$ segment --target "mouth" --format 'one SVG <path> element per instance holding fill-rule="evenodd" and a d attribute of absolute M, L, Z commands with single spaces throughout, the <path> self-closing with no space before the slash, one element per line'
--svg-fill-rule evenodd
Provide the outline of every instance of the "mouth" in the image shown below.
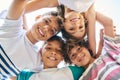
<path fill-rule="evenodd" d="M 39 27 L 38 31 L 41 36 L 44 37 L 44 33 L 43 32 Z"/>
<path fill-rule="evenodd" d="M 54 57 L 51 56 L 49 57 L 46 58 L 52 61 L 54 61 L 58 60 Z"/>
<path fill-rule="evenodd" d="M 79 62 L 80 62 L 84 60 L 85 54 L 84 54 L 80 57 Z"/>
<path fill-rule="evenodd" d="M 69 20 L 72 22 L 74 22 L 80 19 L 81 18 L 73 18 Z"/>

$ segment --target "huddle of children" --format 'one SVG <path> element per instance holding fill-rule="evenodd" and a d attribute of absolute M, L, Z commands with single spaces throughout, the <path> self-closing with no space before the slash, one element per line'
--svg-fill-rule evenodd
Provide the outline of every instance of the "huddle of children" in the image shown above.
<path fill-rule="evenodd" d="M 31 29 L 25 32 L 21 25 L 22 25 L 21 20 L 21 14 L 22 16 L 24 10 L 27 9 L 26 4 L 28 5 L 28 9 L 31 4 L 32 0 L 29 4 L 26 3 L 30 2 L 26 0 L 18 1 L 20 0 L 13 0 L 13 2 L 9 9 L 8 14 L 4 22 L 0 28 L 0 43 L 2 62 L 1 68 L 2 68 L 0 75 L 2 76 L 1 79 L 3 80 L 11 76 L 10 80 L 56 80 L 54 79 L 61 80 L 89 80 L 87 79 L 94 80 L 94 79 L 101 80 L 110 80 L 108 79 L 112 77 L 109 75 L 113 75 L 112 80 L 116 79 L 120 79 L 120 77 L 115 75 L 119 75 L 120 69 L 120 63 L 118 58 L 116 63 L 116 59 L 113 59 L 113 55 L 109 57 L 109 53 L 113 52 L 117 49 L 115 53 L 116 56 L 119 55 L 120 50 L 119 45 L 115 45 L 115 47 L 114 48 L 113 43 L 115 43 L 116 38 L 115 37 L 113 24 L 111 19 L 105 16 L 98 12 L 95 12 L 92 4 L 95 1 L 91 0 L 89 7 L 89 9 L 84 9 L 84 13 L 80 13 L 76 12 L 77 11 L 81 12 L 75 7 L 73 10 L 71 7 L 69 4 L 64 4 L 65 3 L 71 3 L 71 1 L 67 0 L 59 0 L 62 4 L 66 5 L 65 6 L 61 5 L 58 10 L 59 13 L 54 12 L 40 16 L 40 17 L 32 27 Z M 105 33 L 104 40 L 101 36 L 100 44 L 98 52 L 96 51 L 95 32 L 95 20 L 99 21 L 104 27 L 104 35 Z M 39 42 L 37 41 L 45 41 L 44 45 L 42 47 L 38 52 L 40 53 L 37 53 L 34 49 L 35 43 Z M 61 68 L 57 68 L 58 64 L 64 59 L 66 63 L 73 64 L 66 67 Z M 104 73 L 106 74 L 104 77 L 100 75 L 99 70 L 104 69 L 104 71 L 100 73 L 103 74 L 106 70 L 110 70 L 108 66 L 113 67 L 117 67 L 109 73 Z M 42 7 L 46 6 L 48 4 L 43 2 L 46 0 L 42 1 L 37 0 L 32 2 L 37 4 L 36 5 L 44 3 L 43 5 L 39 6 Z M 110 63 L 112 65 L 106 64 L 102 65 L 103 63 L 108 62 L 110 61 L 105 59 L 107 58 L 112 59 L 114 60 L 109 60 L 114 62 L 114 64 Z M 35 68 L 40 66 L 42 62 L 43 66 L 43 70 L 36 70 Z M 62 33 L 62 38 L 56 34 L 61 31 Z M 99 68 L 98 61 L 100 61 L 101 67 L 102 68 Z M 50 2 L 55 5 L 57 0 L 53 0 L 55 2 Z M 106 51 L 104 55 L 102 55 L 102 48 L 104 52 L 105 51 Z M 25 58 L 26 60 L 24 63 L 21 58 Z M 9 67 L 7 68 L 11 69 L 9 71 L 6 67 L 8 63 Z M 12 69 L 11 67 L 10 61 L 12 64 L 13 62 Z M 17 60 L 16 58 L 19 54 L 19 58 Z M 114 71 L 118 70 L 118 72 L 117 73 Z M 96 75 L 92 72 L 95 71 Z M 117 39 L 120 39 L 119 35 Z M 29 69 L 23 69 L 27 67 Z M 82 0 L 81 1 L 77 0 L 82 3 Z M 17 72 L 14 71 L 15 68 Z M 74 3 L 77 1 L 73 1 Z M 13 46 L 11 47 L 11 45 L 15 45 Z M 6 60 L 6 56 L 8 56 L 7 58 Z M 14 46 L 17 46 L 17 48 L 15 47 Z M 110 73 L 114 73 L 114 76 L 113 74 Z M 74 11 L 75 8 L 76 11 Z M 38 4 L 36 3 L 39 2 Z"/>

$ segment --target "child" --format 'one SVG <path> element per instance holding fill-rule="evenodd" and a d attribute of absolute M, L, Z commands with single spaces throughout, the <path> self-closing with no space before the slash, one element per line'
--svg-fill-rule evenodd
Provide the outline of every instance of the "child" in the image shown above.
<path fill-rule="evenodd" d="M 32 70 L 24 70 L 18 75 L 17 80 L 57 80 L 55 79 L 60 80 L 71 80 L 75 79 L 73 80 L 78 80 L 79 76 L 80 77 L 84 70 L 84 68 L 80 67 L 72 67 L 72 66 L 61 68 L 57 68 L 57 67 L 61 60 L 62 61 L 64 57 L 65 59 L 66 54 L 62 51 L 64 51 L 64 42 L 61 37 L 57 36 L 53 36 L 53 37 L 47 40 L 40 51 L 41 57 L 42 55 L 43 67 L 45 69 L 40 71 L 36 70 L 38 71 Z M 74 71 L 75 72 L 79 72 L 80 73 L 75 75 Z M 72 69 L 72 73 L 71 71 Z"/>
<path fill-rule="evenodd" d="M 64 25 L 64 29 L 62 29 L 62 33 L 64 38 L 69 41 L 73 40 L 76 41 L 81 41 L 86 39 L 87 38 L 89 42 L 90 45 L 89 46 L 92 50 L 95 56 L 96 54 L 96 46 L 95 31 L 95 22 L 93 22 L 97 19 L 95 18 L 96 14 L 95 16 L 96 13 L 93 8 L 93 7 L 92 5 L 86 13 L 80 13 L 70 10 L 67 9 L 66 11 L 67 11 L 65 15 Z M 92 20 L 93 19 L 95 20 Z"/>
<path fill-rule="evenodd" d="M 68 53 L 70 61 L 71 62 L 75 64 L 75 65 L 82 66 L 86 68 L 86 70 L 80 78 L 79 80 L 95 80 L 93 79 L 100 80 L 108 80 L 113 79 L 111 80 L 116 80 L 120 79 L 119 74 L 120 73 L 119 58 L 120 46 L 118 45 L 117 44 L 120 38 L 120 36 L 117 36 L 115 39 L 115 34 L 113 33 L 114 31 L 112 23 L 107 24 L 109 25 L 103 25 L 105 26 L 104 29 L 104 34 L 105 34 L 104 38 L 104 42 L 103 49 L 102 53 L 97 59 L 93 58 L 91 53 L 92 53 L 88 46 L 88 43 L 85 44 L 81 42 L 82 43 L 78 44 L 77 43 L 70 46 L 69 45 Z M 102 19 L 104 18 L 105 20 L 109 21 L 111 21 L 111 19 L 109 20 L 109 18 L 102 15 L 100 18 L 100 16 L 97 17 L 100 22 L 103 23 L 104 23 Z M 97 13 L 97 15 L 101 15 L 102 14 Z M 108 29 L 109 27 L 109 31 Z"/>
<path fill-rule="evenodd" d="M 0 46 L 1 66 L 1 70 L 0 75 L 2 75 L 1 79 L 4 79 L 10 76 L 14 76 L 18 74 L 22 69 L 27 68 L 31 68 L 35 67 L 40 66 L 41 62 L 41 58 L 40 55 L 36 49 L 36 48 L 35 44 L 40 41 L 44 41 L 47 40 L 54 35 L 60 30 L 62 21 L 61 22 L 61 18 L 59 18 L 59 16 L 54 13 L 50 14 L 46 14 L 40 17 L 42 18 L 38 19 L 32 27 L 32 28 L 26 31 L 23 28 L 22 19 L 22 15 L 26 5 L 27 1 L 28 0 L 13 0 L 13 1 L 7 14 L 6 19 L 1 21 L 0 24 Z"/>

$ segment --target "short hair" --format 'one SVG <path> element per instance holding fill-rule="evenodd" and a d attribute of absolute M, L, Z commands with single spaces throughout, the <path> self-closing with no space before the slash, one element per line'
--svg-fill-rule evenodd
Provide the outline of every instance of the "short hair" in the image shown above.
<path fill-rule="evenodd" d="M 67 32 L 66 31 L 63 27 L 61 30 L 61 31 L 63 38 L 67 40 L 71 39 L 76 40 L 80 40 L 71 35 Z M 85 27 L 87 30 L 88 25 L 88 22 L 86 18 L 85 17 L 85 13 L 81 13 L 79 14 L 83 15 Z M 84 36 L 86 34 L 85 32 Z"/>
<path fill-rule="evenodd" d="M 87 50 L 88 48 L 88 52 L 89 51 L 91 56 L 93 57 L 93 53 L 91 49 L 90 50 L 88 41 L 84 40 L 82 41 L 76 41 L 78 42 L 74 41 L 66 41 L 66 44 L 64 48 L 66 49 L 64 49 L 66 54 L 67 54 L 65 61 L 67 63 L 72 64 L 72 63 L 69 57 L 69 52 L 70 54 L 71 49 L 78 45 L 78 46 L 85 47 Z"/>
<path fill-rule="evenodd" d="M 62 47 L 62 55 L 65 60 L 65 56 L 67 56 L 67 54 L 66 54 L 64 49 L 66 48 L 64 48 L 65 44 L 64 40 L 61 36 L 55 35 L 53 36 L 46 41 L 45 42 L 43 45 L 43 46 L 48 42 L 57 40 L 55 41 L 59 41 Z"/>

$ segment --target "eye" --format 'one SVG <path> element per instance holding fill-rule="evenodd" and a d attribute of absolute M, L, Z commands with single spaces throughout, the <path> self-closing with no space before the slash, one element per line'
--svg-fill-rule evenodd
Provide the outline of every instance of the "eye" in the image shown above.
<path fill-rule="evenodd" d="M 76 50 L 80 51 L 81 48 L 80 47 Z"/>
<path fill-rule="evenodd" d="M 55 31 L 56 30 L 52 29 L 50 30 L 53 35 L 55 32 Z"/>
<path fill-rule="evenodd" d="M 84 26 L 80 26 L 79 29 L 82 29 L 83 27 Z"/>
<path fill-rule="evenodd" d="M 48 20 L 44 20 L 47 25 L 49 22 Z"/>
<path fill-rule="evenodd" d="M 61 53 L 62 51 L 63 50 L 58 50 L 56 51 Z"/>
<path fill-rule="evenodd" d="M 82 50 L 81 46 L 80 48 L 79 46 L 77 49 L 77 52 L 81 52 Z"/>
<path fill-rule="evenodd" d="M 71 31 L 72 31 L 75 29 L 73 28 L 68 29 Z"/>
<path fill-rule="evenodd" d="M 76 54 L 74 52 L 71 56 L 71 58 L 73 61 L 76 57 Z"/>
<path fill-rule="evenodd" d="M 51 48 L 49 47 L 44 48 L 47 50 L 51 50 Z"/>

